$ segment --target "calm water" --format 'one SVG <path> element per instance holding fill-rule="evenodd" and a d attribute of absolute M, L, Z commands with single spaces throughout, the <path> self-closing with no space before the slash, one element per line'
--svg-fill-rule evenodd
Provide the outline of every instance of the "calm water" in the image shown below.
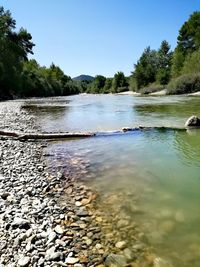
<path fill-rule="evenodd" d="M 155 249 L 157 254 L 171 261 L 174 266 L 200 266 L 200 181 L 200 131 L 196 130 L 186 132 L 169 130 L 165 131 L 149 130 L 147 131 L 138 131 L 117 136 L 101 136 L 89 139 L 73 140 L 54 143 L 49 149 L 55 156 L 51 159 L 51 163 L 62 168 L 67 168 L 74 158 L 78 159 L 81 163 L 76 171 L 81 172 L 82 164 L 86 163 L 87 168 L 82 178 L 99 191 L 102 199 L 106 199 L 113 195 L 117 195 L 115 203 L 119 218 L 123 218 L 125 212 L 132 220 L 137 222 L 148 241 Z M 122 96 L 94 96 L 86 95 L 55 99 L 37 100 L 27 103 L 31 112 L 37 113 L 39 123 L 43 130 L 52 131 L 64 130 L 71 131 L 99 131 L 119 129 L 125 126 L 131 127 L 140 125 L 147 126 L 183 126 L 186 119 L 193 114 L 200 115 L 200 98 L 184 97 L 144 97 Z M 103 208 L 109 209 L 109 203 L 102 202 Z M 127 239 L 132 238 L 127 235 Z"/>
<path fill-rule="evenodd" d="M 52 131 L 93 131 L 118 130 L 123 127 L 146 126 L 183 126 L 188 117 L 194 114 L 200 114 L 200 98 L 196 97 L 178 97 L 174 96 L 156 97 L 137 97 L 124 95 L 78 95 L 76 96 L 57 98 L 50 98 L 40 100 L 38 99 L 30 102 L 31 111 L 36 112 L 39 118 L 39 122 L 43 130 Z"/>

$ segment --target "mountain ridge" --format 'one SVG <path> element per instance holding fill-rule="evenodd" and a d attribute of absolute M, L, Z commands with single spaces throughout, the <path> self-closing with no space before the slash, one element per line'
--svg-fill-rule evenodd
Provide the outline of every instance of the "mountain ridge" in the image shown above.
<path fill-rule="evenodd" d="M 72 78 L 72 80 L 77 81 L 93 81 L 94 79 L 94 77 L 89 75 L 82 74 L 76 77 Z"/>

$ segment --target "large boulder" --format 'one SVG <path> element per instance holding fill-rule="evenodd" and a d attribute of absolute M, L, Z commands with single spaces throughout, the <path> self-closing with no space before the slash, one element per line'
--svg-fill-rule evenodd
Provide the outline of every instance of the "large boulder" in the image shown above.
<path fill-rule="evenodd" d="M 200 127 L 200 118 L 197 118 L 199 117 L 192 115 L 194 116 L 192 116 L 186 121 L 185 126 L 186 127 Z"/>

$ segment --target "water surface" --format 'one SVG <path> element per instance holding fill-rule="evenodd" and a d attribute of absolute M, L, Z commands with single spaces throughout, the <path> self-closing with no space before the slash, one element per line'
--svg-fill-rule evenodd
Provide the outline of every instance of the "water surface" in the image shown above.
<path fill-rule="evenodd" d="M 200 101 L 198 97 L 179 96 L 145 97 L 136 97 L 129 95 L 78 95 L 69 97 L 55 98 L 37 99 L 26 102 L 24 105 L 37 115 L 39 119 L 39 123 L 43 130 L 50 131 L 94 131 L 117 130 L 121 129 L 122 127 L 149 126 L 178 126 L 182 127 L 188 117 L 194 114 L 200 115 Z"/>

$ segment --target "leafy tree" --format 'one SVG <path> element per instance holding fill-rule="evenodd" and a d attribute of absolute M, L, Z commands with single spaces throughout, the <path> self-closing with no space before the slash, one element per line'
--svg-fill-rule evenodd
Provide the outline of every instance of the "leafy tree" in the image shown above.
<path fill-rule="evenodd" d="M 23 61 L 27 60 L 28 53 L 33 53 L 32 49 L 34 45 L 31 41 L 32 39 L 31 35 L 24 29 L 22 28 L 17 32 L 15 31 L 16 25 L 15 20 L 11 17 L 11 13 L 8 11 L 4 11 L 4 7 L 0 7 L 0 59 L 1 65 L 0 69 L 1 69 L 0 79 L 1 97 L 11 96 L 13 94 L 13 90 L 17 92 L 20 88 L 21 84 L 21 79 L 22 65 Z"/>
<path fill-rule="evenodd" d="M 90 89 L 89 87 L 89 92 L 94 93 L 102 93 L 103 91 L 103 89 L 105 85 L 106 79 L 105 77 L 101 75 L 97 75 L 91 84 Z"/>
<path fill-rule="evenodd" d="M 172 56 L 172 52 L 170 51 L 170 47 L 169 43 L 166 40 L 162 41 L 162 42 L 157 54 L 158 54 L 158 68 L 157 72 L 156 77 L 157 82 L 162 85 L 165 85 L 169 82 L 170 78 L 171 68 Z"/>
<path fill-rule="evenodd" d="M 172 76 L 175 78 L 181 75 L 181 71 L 184 65 L 184 62 L 187 56 L 196 51 L 200 48 L 200 12 L 194 12 L 190 17 L 188 21 L 185 22 L 179 31 L 179 34 L 177 40 L 177 46 L 175 50 L 173 55 L 172 66 Z"/>
<path fill-rule="evenodd" d="M 184 63 L 181 73 L 183 74 L 200 73 L 200 49 L 196 51 L 191 54 L 188 55 L 185 60 Z"/>
<path fill-rule="evenodd" d="M 103 89 L 103 93 L 110 93 L 111 92 L 112 84 L 112 80 L 114 79 L 110 78 L 106 78 L 105 84 Z"/>
<path fill-rule="evenodd" d="M 173 54 L 172 61 L 172 69 L 171 74 L 172 72 L 172 77 L 174 78 L 178 77 L 181 73 L 182 68 L 184 63 L 185 57 L 184 53 L 182 52 L 180 48 L 176 47 L 176 48 Z"/>
<path fill-rule="evenodd" d="M 137 63 L 136 65 L 135 63 L 135 70 L 133 74 L 134 77 L 136 81 L 137 90 L 151 83 L 155 82 L 158 68 L 158 56 L 156 51 L 155 50 L 151 50 L 150 47 L 147 47 L 144 51 Z"/>
<path fill-rule="evenodd" d="M 122 91 L 125 86 L 126 88 L 128 84 L 127 83 L 126 78 L 123 72 L 117 72 L 114 76 L 113 80 L 112 81 L 112 92 L 116 92 L 120 91 L 120 88 Z"/>
<path fill-rule="evenodd" d="M 184 23 L 179 32 L 179 35 L 177 39 L 178 40 L 178 44 L 177 47 L 185 54 L 187 54 L 199 49 L 200 47 L 200 12 L 195 12 L 190 16 L 189 20 Z"/>

